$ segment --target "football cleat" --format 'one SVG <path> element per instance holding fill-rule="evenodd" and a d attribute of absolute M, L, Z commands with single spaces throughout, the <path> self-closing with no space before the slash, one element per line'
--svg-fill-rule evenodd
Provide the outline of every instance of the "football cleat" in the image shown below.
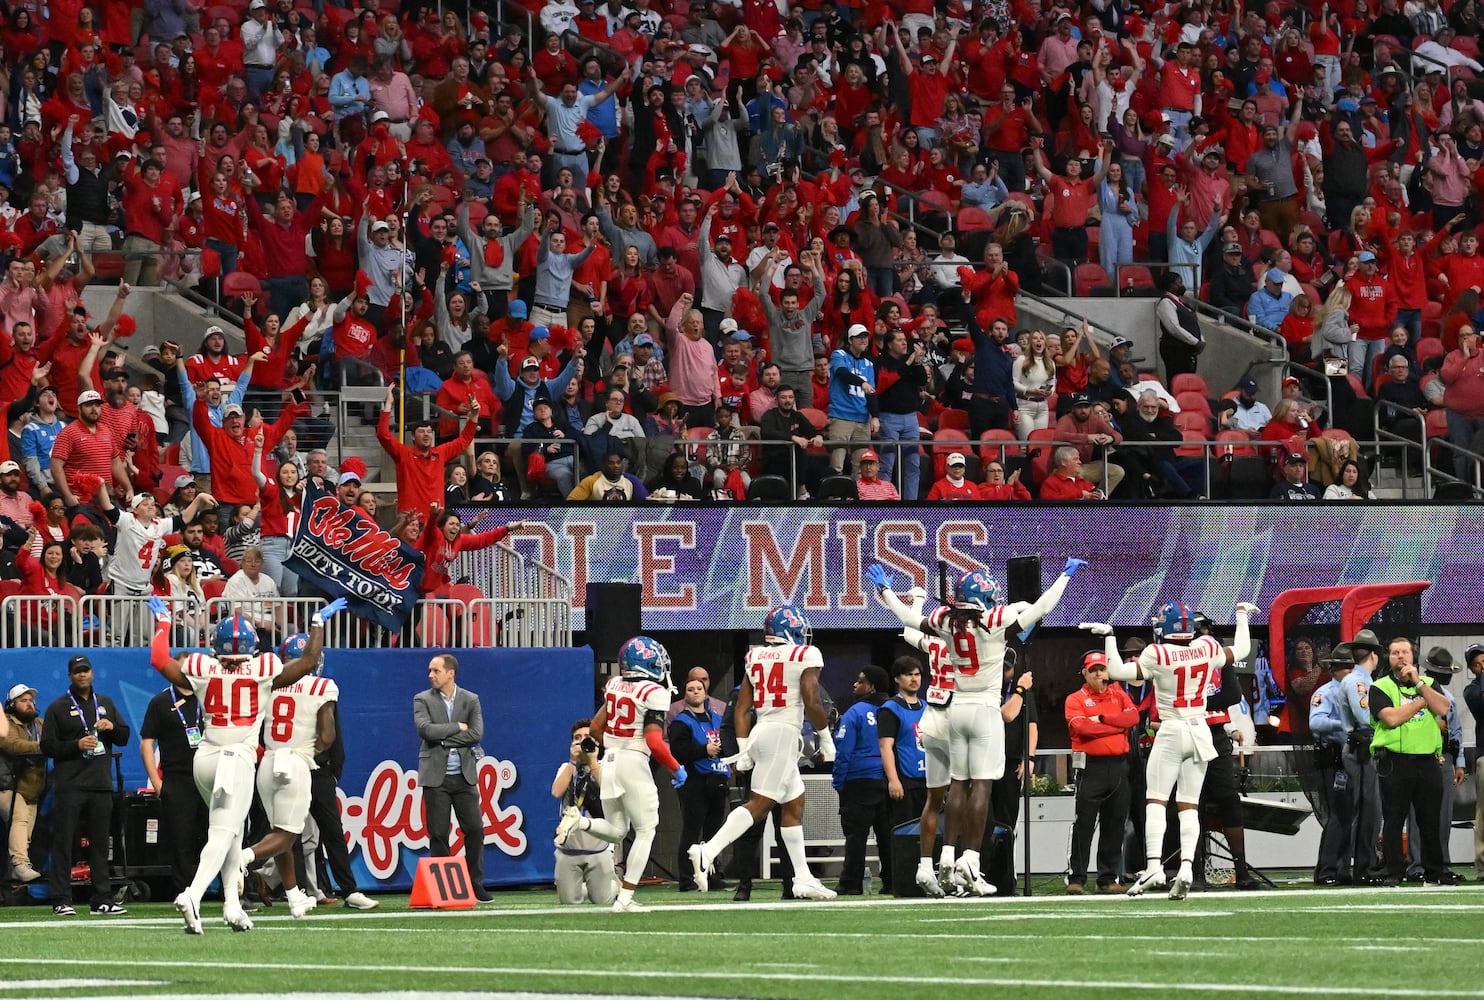
<path fill-rule="evenodd" d="M 955 879 L 955 873 L 951 864 L 940 864 L 936 873 L 936 880 L 945 895 L 954 895 Z"/>
<path fill-rule="evenodd" d="M 702 845 L 698 843 L 687 848 L 687 856 L 692 865 L 694 879 L 699 891 L 704 893 L 709 891 L 709 867 L 703 856 Z"/>
<path fill-rule="evenodd" d="M 249 866 L 256 858 L 250 849 L 244 847 L 239 850 L 235 864 L 235 871 L 233 876 L 235 883 L 235 894 L 240 898 L 245 888 Z"/>
<path fill-rule="evenodd" d="M 559 847 L 563 846 L 571 834 L 579 825 L 582 817 L 579 808 L 574 805 L 566 809 L 556 829 L 554 839 L 555 845 Z"/>
<path fill-rule="evenodd" d="M 1166 877 L 1162 868 L 1157 866 L 1147 870 L 1139 875 L 1127 891 L 1128 896 L 1133 897 L 1143 895 L 1147 889 L 1166 886 Z"/>
<path fill-rule="evenodd" d="M 285 894 L 290 910 L 291 916 L 295 919 L 302 919 L 315 909 L 317 902 L 300 888 L 288 889 Z"/>
<path fill-rule="evenodd" d="M 824 885 L 816 879 L 803 879 L 795 878 L 793 886 L 794 893 L 797 898 L 815 900 L 831 900 L 836 898 L 837 893 Z"/>
<path fill-rule="evenodd" d="M 174 899 L 174 906 L 185 922 L 185 933 L 193 935 L 202 935 L 203 931 L 200 915 L 199 904 L 188 892 L 182 892 Z"/>
<path fill-rule="evenodd" d="M 647 912 L 649 908 L 640 904 L 632 898 L 626 900 L 622 898 L 617 898 L 612 905 L 611 910 L 616 913 L 633 912 Z"/>
<path fill-rule="evenodd" d="M 961 878 L 967 890 L 966 895 L 985 897 L 995 895 L 996 889 L 984 879 L 981 872 L 971 867 L 964 859 L 960 858 L 955 865 L 955 874 Z"/>
<path fill-rule="evenodd" d="M 1190 881 L 1183 877 L 1177 876 L 1171 885 L 1168 894 L 1168 898 L 1172 900 L 1183 900 L 1188 896 L 1191 886 Z"/>
<path fill-rule="evenodd" d="M 925 896 L 933 898 L 942 898 L 946 895 L 943 888 L 939 883 L 937 876 L 932 871 L 925 871 L 918 869 L 915 880 L 917 885 L 923 892 Z"/>
<path fill-rule="evenodd" d="M 241 907 L 224 908 L 223 917 L 225 923 L 235 932 L 244 932 L 251 931 L 254 926 L 252 920 Z"/>

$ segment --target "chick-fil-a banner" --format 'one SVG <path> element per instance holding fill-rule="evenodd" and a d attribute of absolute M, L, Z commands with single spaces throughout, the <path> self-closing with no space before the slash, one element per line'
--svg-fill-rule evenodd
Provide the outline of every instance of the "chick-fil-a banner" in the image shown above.
<path fill-rule="evenodd" d="M 555 568 L 573 581 L 574 627 L 583 628 L 582 604 L 587 581 L 642 584 L 644 629 L 757 629 L 771 606 L 788 601 L 806 609 L 816 629 L 896 628 L 895 619 L 870 595 L 863 570 L 878 561 L 896 576 L 901 591 L 915 584 L 938 597 L 940 559 L 951 582 L 968 569 L 986 568 L 1004 584 L 1007 559 L 1040 554 L 1046 585 L 1072 555 L 1089 560 L 1046 623 L 1050 626 L 1102 620 L 1126 626 L 1146 623 L 1153 606 L 1175 599 L 1227 623 L 1237 600 L 1253 600 L 1265 611 L 1272 599 L 1288 588 L 1424 580 L 1434 584 L 1421 598 L 1425 624 L 1476 622 L 1479 580 L 1484 577 L 1484 507 L 1385 503 L 1132 506 L 1102 504 L 759 506 L 742 504 L 465 508 L 459 513 L 479 530 L 522 519 L 528 527 L 509 540 L 523 555 Z M 479 554 L 470 554 L 464 573 L 477 586 L 487 579 Z"/>
<path fill-rule="evenodd" d="M 478 774 L 487 884 L 549 883 L 555 871 L 551 839 L 560 811 L 550 792 L 550 779 L 569 753 L 571 722 L 592 715 L 595 707 L 594 666 L 590 648 L 571 649 L 462 649 L 449 651 L 458 658 L 458 684 L 480 696 L 484 729 Z M 427 686 L 428 662 L 439 650 L 325 650 L 325 668 L 340 690 L 339 713 L 347 759 L 339 782 L 341 814 L 356 879 L 362 888 L 406 889 L 428 847 L 422 795 L 416 779 L 420 741 L 414 725 L 412 698 Z M 150 665 L 147 647 L 115 648 L 0 650 L 0 677 L 37 687 L 41 711 L 67 690 L 66 664 L 75 653 L 89 656 L 95 669 L 95 688 L 113 699 L 135 734 L 119 757 L 126 791 L 148 786 L 136 742 L 149 700 L 168 685 Z M 454 850 L 463 849 L 456 822 Z"/>

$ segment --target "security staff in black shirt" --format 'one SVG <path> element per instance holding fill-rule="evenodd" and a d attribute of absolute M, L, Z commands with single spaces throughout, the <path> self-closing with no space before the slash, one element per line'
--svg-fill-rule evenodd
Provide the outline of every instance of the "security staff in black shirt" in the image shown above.
<path fill-rule="evenodd" d="M 171 876 L 177 893 L 190 886 L 207 838 L 209 812 L 205 802 L 196 787 L 193 774 L 193 762 L 204 731 L 204 720 L 197 698 L 191 688 L 169 686 L 150 700 L 142 723 L 140 751 L 151 788 L 160 799 L 160 822 L 171 861 Z"/>
<path fill-rule="evenodd" d="M 128 911 L 113 901 L 108 857 L 114 792 L 110 765 L 112 749 L 127 745 L 131 730 L 108 697 L 93 691 L 93 668 L 87 655 L 76 655 L 68 663 L 70 689 L 48 707 L 42 724 L 41 751 L 52 760 L 55 798 L 52 814 L 52 847 L 48 889 L 55 916 L 73 916 L 71 879 L 74 840 L 85 815 L 87 824 L 81 828 L 88 838 L 92 885 L 91 912 L 96 915 L 122 915 Z"/>

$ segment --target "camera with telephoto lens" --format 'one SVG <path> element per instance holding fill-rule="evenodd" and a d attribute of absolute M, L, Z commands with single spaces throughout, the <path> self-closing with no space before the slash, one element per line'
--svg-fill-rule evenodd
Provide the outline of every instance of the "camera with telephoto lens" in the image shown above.
<path fill-rule="evenodd" d="M 596 752 L 598 748 L 598 744 L 590 735 L 581 740 L 579 746 L 581 751 L 585 754 L 592 754 Z"/>

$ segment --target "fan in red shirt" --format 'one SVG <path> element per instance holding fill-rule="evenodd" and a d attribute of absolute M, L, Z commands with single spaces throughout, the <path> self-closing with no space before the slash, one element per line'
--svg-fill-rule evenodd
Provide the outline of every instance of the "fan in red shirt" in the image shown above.
<path fill-rule="evenodd" d="M 212 425 L 207 400 L 198 396 L 192 415 L 193 426 L 208 450 L 212 465 L 212 493 L 221 503 L 253 505 L 259 499 L 260 489 L 253 474 L 254 466 L 252 456 L 256 445 L 254 440 L 259 434 L 263 437 L 262 452 L 270 453 L 297 418 L 307 414 L 308 406 L 298 402 L 284 406 L 277 420 L 271 425 L 257 429 L 251 437 L 247 433 L 245 413 L 240 405 L 232 403 L 223 408 L 222 427 Z M 314 370 L 311 365 L 291 386 L 295 391 L 308 383 Z"/>
<path fill-rule="evenodd" d="M 69 509 L 91 500 L 99 482 L 108 482 L 121 489 L 126 503 L 132 494 L 122 456 L 122 446 L 99 421 L 104 399 L 95 391 L 89 390 L 78 395 L 79 418 L 62 429 L 54 443 L 51 455 L 51 470 L 57 489 Z"/>
<path fill-rule="evenodd" d="M 87 310 L 79 305 L 62 322 L 57 330 L 37 351 L 37 364 L 51 363 L 50 382 L 56 389 L 60 405 L 67 416 L 75 418 L 78 414 L 78 401 L 80 390 L 79 375 L 90 348 Z M 127 284 L 121 284 L 118 293 L 106 318 L 95 332 L 106 340 L 123 315 L 124 302 L 131 290 Z M 94 386 L 101 382 L 96 358 L 89 373 Z"/>
<path fill-rule="evenodd" d="M 1101 500 L 1105 498 L 1102 492 L 1095 484 L 1081 476 L 1082 462 L 1078 449 L 1070 445 L 1058 446 L 1053 453 L 1053 468 L 1040 487 L 1040 500 Z"/>
<path fill-rule="evenodd" d="M 423 552 L 425 561 L 421 587 L 423 593 L 428 594 L 447 588 L 450 583 L 450 569 L 460 553 L 482 549 L 497 544 L 510 534 L 525 528 L 525 522 L 516 522 L 484 532 L 466 534 L 457 513 L 442 511 L 437 503 L 429 505 L 427 521 L 417 542 L 417 548 Z"/>
<path fill-rule="evenodd" d="M 961 453 L 954 452 L 947 457 L 944 477 L 937 480 L 930 489 L 927 499 L 931 501 L 944 500 L 977 500 L 979 496 L 979 487 L 966 478 L 966 457 Z"/>
<path fill-rule="evenodd" d="M 185 362 L 188 377 L 193 384 L 198 384 L 214 378 L 224 384 L 234 383 L 241 373 L 243 360 L 227 353 L 225 333 L 221 326 L 213 325 L 207 328 L 203 337 L 201 352 L 190 357 Z"/>
<path fill-rule="evenodd" d="M 952 64 L 957 45 L 956 36 L 949 44 L 943 55 L 941 69 L 938 59 L 930 53 L 923 54 L 918 65 L 914 67 L 910 57 L 902 46 L 899 32 L 889 23 L 886 30 L 896 50 L 907 77 L 907 86 L 910 98 L 909 124 L 915 128 L 936 131 L 936 122 L 941 113 L 950 84 L 945 69 Z"/>
<path fill-rule="evenodd" d="M 437 506 L 437 500 L 444 494 L 444 466 L 472 444 L 477 428 L 479 411 L 475 404 L 466 416 L 462 433 L 457 439 L 435 446 L 434 427 L 429 423 L 420 423 L 413 428 L 411 445 L 405 444 L 390 432 L 390 423 L 394 399 L 393 389 L 389 384 L 376 431 L 377 439 L 396 465 L 397 507 L 399 513 L 414 512 Z"/>

